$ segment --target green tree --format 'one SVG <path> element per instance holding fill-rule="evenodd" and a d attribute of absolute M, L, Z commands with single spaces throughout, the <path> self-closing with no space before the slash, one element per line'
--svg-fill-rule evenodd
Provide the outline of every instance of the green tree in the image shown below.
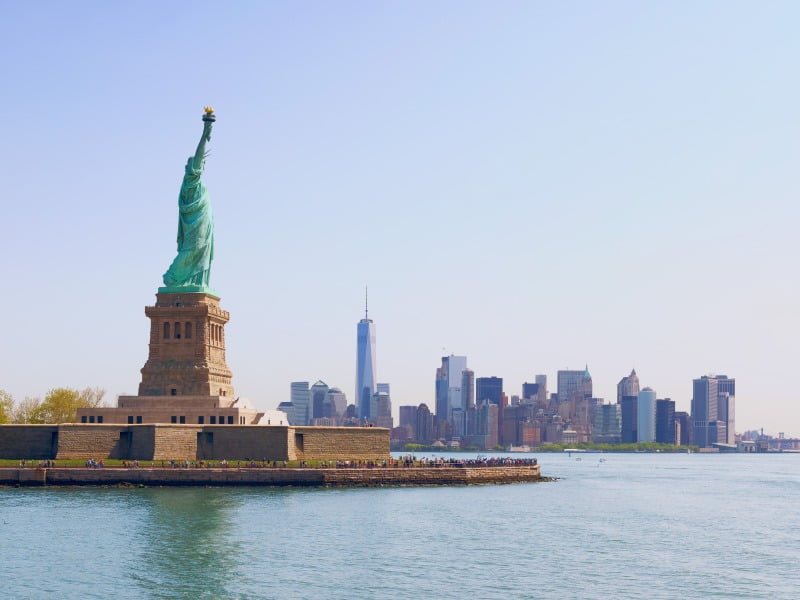
<path fill-rule="evenodd" d="M 11 394 L 0 388 L 0 424 L 10 423 L 13 418 L 13 411 L 14 403 Z"/>
<path fill-rule="evenodd" d="M 94 408 L 102 405 L 105 392 L 102 388 L 86 388 L 81 391 L 69 388 L 55 388 L 48 391 L 38 410 L 34 416 L 36 420 L 30 422 L 55 423 L 68 423 L 77 421 L 77 409 L 82 408 Z"/>
<path fill-rule="evenodd" d="M 13 423 L 23 424 L 34 423 L 43 423 L 41 412 L 41 399 L 26 397 L 25 399 L 16 403 L 13 409 L 12 416 Z"/>

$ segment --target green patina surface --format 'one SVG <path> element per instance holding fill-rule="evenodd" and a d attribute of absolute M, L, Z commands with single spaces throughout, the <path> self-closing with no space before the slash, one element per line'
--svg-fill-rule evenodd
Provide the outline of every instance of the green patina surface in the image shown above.
<path fill-rule="evenodd" d="M 179 218 L 177 240 L 177 255 L 163 277 L 164 286 L 158 289 L 158 293 L 210 293 L 216 295 L 209 287 L 210 270 L 214 255 L 214 243 L 213 216 L 208 192 L 201 179 L 207 154 L 205 145 L 211 140 L 211 129 L 216 117 L 209 109 L 203 117 L 204 126 L 202 135 L 194 155 L 188 158 L 179 195 Z"/>

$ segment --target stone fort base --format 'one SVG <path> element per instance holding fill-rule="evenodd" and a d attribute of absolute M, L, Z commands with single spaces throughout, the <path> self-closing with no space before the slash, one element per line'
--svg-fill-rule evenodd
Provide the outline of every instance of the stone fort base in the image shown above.
<path fill-rule="evenodd" d="M 237 425 L 252 425 L 260 423 L 265 413 L 255 409 L 238 406 L 238 399 L 220 396 L 119 396 L 117 407 L 79 408 L 76 416 L 81 423 L 126 424 L 184 424 L 207 425 L 222 424 Z M 288 425 L 287 421 L 269 424 Z"/>
<path fill-rule="evenodd" d="M 0 425 L 0 459 L 98 459 L 102 458 L 132 460 L 288 460 L 381 460 L 389 457 L 389 429 L 369 427 L 300 427 L 273 425 L 195 425 L 151 424 L 133 425 L 111 424 L 78 424 L 50 425 Z"/>

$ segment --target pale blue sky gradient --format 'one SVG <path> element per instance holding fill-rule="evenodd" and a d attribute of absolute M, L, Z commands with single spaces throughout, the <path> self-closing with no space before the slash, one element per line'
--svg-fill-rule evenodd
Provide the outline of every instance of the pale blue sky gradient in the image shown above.
<path fill-rule="evenodd" d="M 7 3 L 0 26 L 2 127 L 0 194 L 3 210 L 3 343 L 0 347 L 0 386 L 21 399 L 57 386 L 103 386 L 110 396 L 136 392 L 147 351 L 149 321 L 143 315 L 176 251 L 177 195 L 184 164 L 200 136 L 202 105 L 212 104 L 218 115 L 205 176 L 216 218 L 216 256 L 210 281 L 233 317 L 227 328 L 228 361 L 237 393 L 268 409 L 289 398 L 289 381 L 322 379 L 354 400 L 356 323 L 362 316 L 365 283 L 377 332 L 377 380 L 391 382 L 393 405 L 433 403 L 434 374 L 443 353 L 466 354 L 477 376 L 501 376 L 509 396 L 538 373 L 546 373 L 554 392 L 557 369 L 590 367 L 597 395 L 614 401 L 617 381 L 635 367 L 642 383 L 689 411 L 692 379 L 712 371 L 737 378 L 737 431 L 763 426 L 770 433 L 800 434 L 800 407 L 793 385 L 798 363 L 798 166 L 800 162 L 800 4 L 793 2 L 452 2 Z"/>

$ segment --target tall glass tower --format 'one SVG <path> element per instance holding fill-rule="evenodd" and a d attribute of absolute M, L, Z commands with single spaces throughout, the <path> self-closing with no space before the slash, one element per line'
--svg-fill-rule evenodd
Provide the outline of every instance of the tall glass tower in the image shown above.
<path fill-rule="evenodd" d="M 367 298 L 365 293 L 365 317 L 357 324 L 357 361 L 356 384 L 356 402 L 359 419 L 371 418 L 378 415 L 371 415 L 371 403 L 372 397 L 376 390 L 375 330 L 373 322 L 368 316 L 368 307 Z"/>

